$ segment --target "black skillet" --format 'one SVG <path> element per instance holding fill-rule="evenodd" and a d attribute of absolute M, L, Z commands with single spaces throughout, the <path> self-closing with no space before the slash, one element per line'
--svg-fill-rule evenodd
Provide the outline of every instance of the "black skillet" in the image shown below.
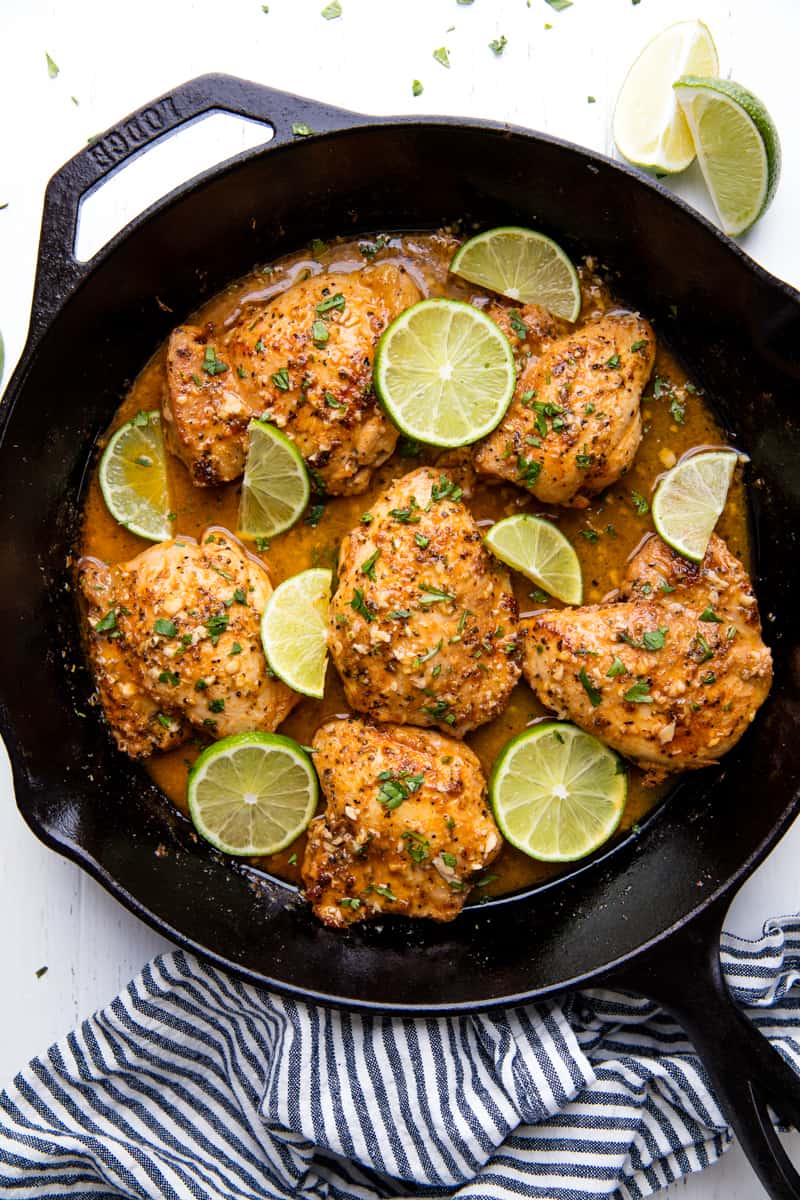
<path fill-rule="evenodd" d="M 18 806 L 37 837 L 87 870 L 123 903 L 164 935 L 245 978 L 314 1000 L 398 1013 L 462 1012 L 536 999 L 580 985 L 614 984 L 660 1000 L 686 1028 L 703 1058 L 734 1129 L 770 1196 L 800 1198 L 800 1180 L 772 1128 L 767 1105 L 800 1129 L 800 1085 L 788 1066 L 732 1004 L 721 976 L 717 936 L 734 892 L 790 824 L 800 804 L 800 646 L 796 613 L 800 511 L 800 298 L 664 189 L 616 163 L 558 140 L 491 123 L 434 118 L 367 118 L 224 76 L 207 76 L 178 87 L 96 139 L 58 172 L 47 188 L 29 339 L 0 411 L 0 605 L 3 651 L 0 669 L 0 726 L 11 756 Z M 144 774 L 116 751 L 87 699 L 92 688 L 82 665 L 66 562 L 93 445 L 136 373 L 176 322 L 250 267 L 321 237 L 380 230 L 432 229 L 463 215 L 482 226 L 519 222 L 552 232 L 575 256 L 591 252 L 616 276 L 625 299 L 645 312 L 707 390 L 735 444 L 748 453 L 759 601 L 777 666 L 772 694 L 745 738 L 721 765 L 690 777 L 635 837 L 624 838 L 599 859 L 548 887 L 470 909 L 449 926 L 391 920 L 342 934 L 322 928 L 299 898 L 278 881 L 223 860 L 197 838 Z M 267 122 L 275 132 L 271 143 L 207 172 L 157 203 L 84 265 L 73 256 L 79 201 L 132 155 L 176 127 L 215 109 Z M 293 136 L 297 123 L 311 127 L 315 136 Z"/>

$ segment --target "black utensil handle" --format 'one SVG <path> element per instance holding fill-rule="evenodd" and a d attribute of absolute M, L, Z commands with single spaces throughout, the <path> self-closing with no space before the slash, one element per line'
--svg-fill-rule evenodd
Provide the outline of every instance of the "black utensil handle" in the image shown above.
<path fill-rule="evenodd" d="M 635 963 L 614 976 L 614 983 L 642 993 L 661 1004 L 676 1018 L 692 1041 L 710 1077 L 720 1105 L 753 1168 L 772 1200 L 800 1200 L 800 1176 L 788 1157 L 773 1126 L 769 1107 L 781 1121 L 800 1130 L 800 1078 L 736 1005 L 725 982 L 720 961 L 719 940 L 728 902 L 727 898 L 678 931 L 667 942 L 638 958 Z"/>
<path fill-rule="evenodd" d="M 81 199 L 131 159 L 165 135 L 207 113 L 217 110 L 267 123 L 275 134 L 265 149 L 284 145 L 297 136 L 292 127 L 305 126 L 315 133 L 350 127 L 363 119 L 359 115 L 228 75 L 210 74 L 191 80 L 150 102 L 97 137 L 69 161 L 50 180 L 45 195 L 30 333 L 41 332 L 67 295 L 79 282 L 90 266 L 75 259 L 74 248 Z"/>

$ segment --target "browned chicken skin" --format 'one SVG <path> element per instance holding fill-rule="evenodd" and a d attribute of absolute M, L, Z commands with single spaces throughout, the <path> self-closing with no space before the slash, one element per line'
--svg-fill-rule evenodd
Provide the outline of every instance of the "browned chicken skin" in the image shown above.
<path fill-rule="evenodd" d="M 330 608 L 329 647 L 351 706 L 378 719 L 434 727 L 459 735 L 491 719 L 502 710 L 518 677 L 517 606 L 507 570 L 486 551 L 479 531 L 461 497 L 461 489 L 449 474 L 424 467 L 396 481 L 371 507 L 371 521 L 356 528 L 341 541 L 337 587 Z"/>
<path fill-rule="evenodd" d="M 523 674 L 543 704 L 575 722 L 644 768 L 651 783 L 672 772 L 702 767 L 714 763 L 740 739 L 769 692 L 772 675 L 771 653 L 762 640 L 757 603 L 746 571 L 719 537 L 713 536 L 702 564 L 693 564 L 680 557 L 656 537 L 650 538 L 632 560 L 617 599 L 600 605 L 541 612 L 524 622 Z"/>
<path fill-rule="evenodd" d="M 131 561 L 110 567 L 92 558 L 81 559 L 78 569 L 79 588 L 86 607 L 89 650 L 102 707 L 119 748 L 135 758 L 181 744 L 195 728 L 218 737 L 249 730 L 274 730 L 300 698 L 284 685 L 270 677 L 260 640 L 260 618 L 272 589 L 267 572 L 227 531 L 212 527 L 203 534 L 200 544 L 186 537 L 152 546 Z"/>
<path fill-rule="evenodd" d="M 367 488 L 372 470 L 390 457 L 399 435 L 378 406 L 372 387 L 373 350 L 383 330 L 394 317 L 421 297 L 418 288 L 403 268 L 384 262 L 345 274 L 320 274 L 294 285 L 255 311 L 251 309 L 226 335 L 211 339 L 204 330 L 190 326 L 177 328 L 170 339 L 167 362 L 168 386 L 163 415 L 170 449 L 188 465 L 195 483 L 202 486 L 230 481 L 242 474 L 246 454 L 247 424 L 252 417 L 261 416 L 285 432 L 297 445 L 313 473 L 317 489 L 333 495 L 359 494 Z"/>
<path fill-rule="evenodd" d="M 486 783 L 477 756 L 461 743 L 436 732 L 395 725 L 376 725 L 359 717 L 329 721 L 318 730 L 313 739 L 315 764 L 328 805 L 323 815 L 312 822 L 301 872 L 315 914 L 327 925 L 341 927 L 383 913 L 450 921 L 461 911 L 475 875 L 498 855 L 502 843 L 486 801 Z"/>
<path fill-rule="evenodd" d="M 539 322 L 545 346 L 539 357 L 531 357 L 520 374 L 512 403 L 499 427 L 475 449 L 474 462 L 479 472 L 509 480 L 546 503 L 585 508 L 589 497 L 614 483 L 631 463 L 642 438 L 640 399 L 654 362 L 655 338 L 649 323 L 632 314 L 617 314 L 596 319 L 578 330 L 546 344 L 547 324 Z"/>

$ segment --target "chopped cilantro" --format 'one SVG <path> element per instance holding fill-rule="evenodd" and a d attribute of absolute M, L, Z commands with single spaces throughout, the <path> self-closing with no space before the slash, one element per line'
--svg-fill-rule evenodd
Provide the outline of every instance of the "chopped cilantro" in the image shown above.
<path fill-rule="evenodd" d="M 444 67 L 450 69 L 450 63 L 448 53 L 446 47 L 440 47 L 433 52 L 434 59 Z"/>
<path fill-rule="evenodd" d="M 365 601 L 362 589 L 356 588 L 350 603 L 351 608 L 358 613 L 369 623 L 375 621 L 375 615 Z"/>
<path fill-rule="evenodd" d="M 648 500 L 639 492 L 635 490 L 631 490 L 631 499 L 636 513 L 641 516 L 647 514 L 650 508 Z"/>
<path fill-rule="evenodd" d="M 160 618 L 154 622 L 154 632 L 162 637 L 173 638 L 177 636 L 178 630 L 176 625 L 172 620 Z"/>
<path fill-rule="evenodd" d="M 602 701 L 602 694 L 601 690 L 594 686 L 589 677 L 584 667 L 582 667 L 579 673 L 578 677 L 588 697 L 592 707 L 596 707 L 600 705 Z"/>
<path fill-rule="evenodd" d="M 652 703 L 652 697 L 649 692 L 649 682 L 646 680 L 638 680 L 623 694 L 623 699 L 632 703 Z"/>

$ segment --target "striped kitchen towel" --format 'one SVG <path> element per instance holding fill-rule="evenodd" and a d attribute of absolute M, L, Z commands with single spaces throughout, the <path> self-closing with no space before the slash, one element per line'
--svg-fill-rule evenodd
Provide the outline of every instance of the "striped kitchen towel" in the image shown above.
<path fill-rule="evenodd" d="M 647 1001 L 608 991 L 584 991 L 563 1000 L 456 1019 L 396 1019 L 360 1016 L 307 1005 L 244 984 L 182 952 L 160 956 L 113 1002 L 27 1067 L 0 1096 L 0 1190 L 18 1198 L 147 1198 L 151 1200 L 363 1200 L 405 1196 L 467 1200 L 640 1198 L 716 1160 L 732 1140 L 700 1064 L 676 1024 Z M 800 976 L 800 916 L 770 921 L 756 943 L 725 935 L 722 956 L 729 983 L 763 1033 L 800 1070 L 800 999 L 791 989 Z"/>

